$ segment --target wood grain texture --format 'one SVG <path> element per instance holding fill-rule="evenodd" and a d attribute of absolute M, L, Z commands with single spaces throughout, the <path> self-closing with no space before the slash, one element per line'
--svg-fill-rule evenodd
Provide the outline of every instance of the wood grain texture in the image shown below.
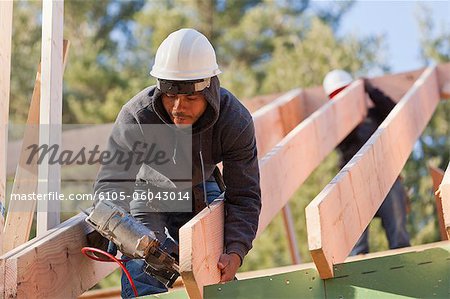
<path fill-rule="evenodd" d="M 42 6 L 42 23 L 41 80 L 40 120 L 39 137 L 39 144 L 51 146 L 56 145 L 61 146 L 62 105 L 63 49 L 63 30 L 64 0 L 59 1 L 43 1 Z M 38 164 L 38 193 L 44 195 L 53 192 L 60 192 L 61 167 L 58 163 L 54 164 L 49 163 L 49 155 L 45 155 L 42 163 Z M 43 235 L 47 230 L 56 226 L 60 221 L 60 201 L 42 200 L 37 202 L 37 236 Z"/>
<path fill-rule="evenodd" d="M 0 275 L 5 282 L 2 296 L 6 298 L 74 298 L 93 286 L 117 267 L 114 263 L 100 263 L 92 260 L 82 255 L 81 248 L 87 245 L 85 237 L 81 237 L 93 230 L 84 220 L 86 216 L 83 214 L 79 214 L 47 232 L 45 235 L 36 238 L 24 244 L 19 248 L 13 250 L 0 258 L 5 264 Z"/>
<path fill-rule="evenodd" d="M 224 205 L 223 201 L 216 201 L 208 207 L 203 210 L 181 228 L 179 233 L 180 239 L 180 271 L 190 299 L 203 298 L 203 286 L 210 284 L 219 282 L 221 276 L 217 264 L 220 256 L 224 251 L 223 243 L 224 237 Z"/>

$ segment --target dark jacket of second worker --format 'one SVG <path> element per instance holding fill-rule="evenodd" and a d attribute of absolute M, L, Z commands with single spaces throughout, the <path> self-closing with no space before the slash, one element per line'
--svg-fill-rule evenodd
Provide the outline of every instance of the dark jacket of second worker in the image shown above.
<path fill-rule="evenodd" d="M 392 99 L 377 88 L 373 87 L 366 87 L 366 91 L 374 105 L 374 106 L 368 109 L 368 113 L 365 119 L 338 145 L 338 148 L 341 153 L 340 167 L 343 168 L 352 158 L 373 134 L 395 106 L 395 103 Z"/>
<path fill-rule="evenodd" d="M 192 127 L 192 186 L 196 186 L 212 176 L 217 163 L 223 162 L 223 179 L 226 186 L 225 197 L 225 223 L 224 227 L 226 252 L 236 252 L 242 259 L 251 248 L 256 234 L 261 206 L 258 164 L 256 142 L 252 117 L 246 108 L 228 91 L 221 87 L 217 77 L 212 77 L 210 86 L 202 91 L 208 105 L 204 113 Z M 141 91 L 125 104 L 121 110 L 114 126 L 116 133 L 111 135 L 108 145 L 109 149 L 130 151 L 132 146 L 129 135 L 124 129 L 126 124 L 136 125 L 151 124 L 174 124 L 162 104 L 160 90 L 152 86 Z M 134 178 L 139 171 L 139 167 L 134 166 L 122 173 L 109 164 L 105 164 L 101 167 L 95 186 L 95 192 L 117 192 L 125 187 L 116 180 Z M 177 151 L 177 137 L 167 136 L 162 143 L 168 144 L 173 155 L 169 164 L 176 172 L 180 160 L 184 158 L 181 150 Z M 116 203 L 133 214 L 145 208 L 142 202 L 124 200 Z M 196 205 L 203 202 L 203 198 L 195 198 Z M 204 168 L 200 166 L 202 159 Z M 133 188 L 131 184 L 125 188 Z"/>

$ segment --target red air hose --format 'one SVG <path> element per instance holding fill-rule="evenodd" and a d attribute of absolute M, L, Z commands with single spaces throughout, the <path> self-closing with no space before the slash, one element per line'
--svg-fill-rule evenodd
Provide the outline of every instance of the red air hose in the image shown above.
<path fill-rule="evenodd" d="M 128 259 L 119 259 L 114 256 L 111 254 L 100 249 L 91 247 L 83 247 L 81 250 L 82 253 L 88 257 L 96 261 L 105 262 L 116 262 L 121 268 L 129 281 L 134 293 L 135 297 L 138 297 L 138 293 L 134 283 L 129 272 L 128 271 L 125 266 L 125 263 L 130 260 Z M 103 258 L 93 255 L 93 253 L 97 253 L 107 257 L 108 258 Z"/>

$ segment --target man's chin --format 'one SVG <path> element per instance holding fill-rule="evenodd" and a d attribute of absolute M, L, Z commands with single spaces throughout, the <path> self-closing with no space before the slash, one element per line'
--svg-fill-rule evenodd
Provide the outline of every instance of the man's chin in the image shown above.
<path fill-rule="evenodd" d="M 193 125 L 189 123 L 185 123 L 177 122 L 175 124 L 177 128 L 183 129 L 188 128 L 189 128 Z"/>

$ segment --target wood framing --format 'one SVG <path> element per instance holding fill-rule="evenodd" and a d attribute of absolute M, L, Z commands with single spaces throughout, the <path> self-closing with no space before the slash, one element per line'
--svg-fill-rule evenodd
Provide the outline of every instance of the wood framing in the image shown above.
<path fill-rule="evenodd" d="M 443 214 L 442 204 L 442 200 L 440 196 L 437 191 L 439 190 L 439 187 L 443 179 L 444 173 L 444 171 L 438 168 L 431 166 L 429 166 L 429 171 L 431 175 L 433 183 L 433 189 L 435 193 L 436 215 L 437 219 L 438 217 L 439 228 L 441 240 L 448 240 L 448 238 L 445 226 Z"/>
<path fill-rule="evenodd" d="M 215 201 L 210 207 L 203 210 L 181 228 L 179 232 L 180 240 L 180 273 L 187 291 L 191 299 L 203 298 L 203 286 L 213 283 L 219 283 L 221 275 L 217 267 L 217 263 L 220 256 L 224 251 L 223 243 L 224 235 L 224 206 L 223 201 Z"/>
<path fill-rule="evenodd" d="M 438 88 L 437 72 L 435 68 L 428 68 L 423 73 L 367 142 L 353 158 L 306 208 L 307 227 L 309 248 L 314 261 L 322 278 L 328 278 L 333 277 L 333 265 L 343 262 L 373 217 L 396 179 L 408 157 L 416 140 L 420 135 L 431 117 L 440 99 Z"/>
<path fill-rule="evenodd" d="M 443 216 L 448 238 L 450 238 L 450 161 L 448 165 L 444 175 L 443 179 L 439 188 L 440 192 L 440 196 L 442 200 L 442 202 Z"/>
<path fill-rule="evenodd" d="M 31 297 L 38 298 L 75 298 L 94 285 L 117 267 L 114 263 L 99 263 L 84 256 L 81 252 L 81 248 L 87 245 L 85 236 L 93 230 L 84 220 L 86 216 L 81 213 L 52 229 L 42 236 L 35 238 L 6 254 L 0 257 L 1 262 L 0 277 L 4 282 L 3 287 L 0 291 L 1 298 L 27 298 Z"/>
<path fill-rule="evenodd" d="M 39 144 L 54 145 L 61 145 L 62 103 L 63 50 L 63 28 L 64 0 L 59 1 L 43 1 L 42 28 L 41 77 L 40 125 L 39 136 Z M 37 217 L 37 235 L 42 235 L 49 229 L 55 227 L 60 221 L 60 203 L 57 199 L 52 201 L 46 200 L 42 200 L 38 202 Z M 51 192 L 60 192 L 60 165 L 56 164 L 52 165 L 48 164 L 48 155 L 46 155 L 43 162 L 38 165 L 39 176 L 38 193 L 45 195 Z"/>
<path fill-rule="evenodd" d="M 27 147 L 33 144 L 38 144 L 39 140 L 39 122 L 40 99 L 41 77 L 40 64 L 39 64 L 30 105 L 24 136 L 20 152 L 20 156 L 11 193 L 14 194 L 30 194 L 37 191 L 38 177 L 38 167 L 35 160 L 30 163 L 26 162 L 28 158 L 27 151 Z M 5 233 L 3 247 L 3 252 L 7 252 L 12 249 L 28 241 L 36 205 L 36 201 L 20 201 L 10 200 L 8 208 L 8 212 L 5 225 Z M 63 52 L 63 69 L 65 68 L 70 42 L 64 39 Z"/>
<path fill-rule="evenodd" d="M 6 170 L 8 135 L 9 109 L 10 91 L 11 59 L 12 22 L 13 5 L 13 1 L 0 1 L 0 82 L 0 244 L 2 244 L 4 225 L 6 194 Z M 2 249 L 0 245 L 0 254 Z"/>
<path fill-rule="evenodd" d="M 258 235 L 260 234 L 273 218 L 286 204 L 295 191 L 318 165 L 353 128 L 362 121 L 366 113 L 362 81 L 356 81 L 347 90 L 343 92 L 334 100 L 327 103 L 298 125 L 280 142 L 260 160 L 260 166 L 262 197 L 262 209 L 259 221 Z M 180 247 L 183 253 L 180 257 L 180 265 L 184 281 L 189 294 L 193 298 L 201 298 L 203 286 L 220 282 L 220 274 L 216 264 L 223 250 L 223 227 L 215 226 L 212 232 L 205 230 L 207 223 L 215 223 L 223 220 L 223 203 L 219 202 L 213 211 L 206 209 L 180 229 Z M 194 252 L 192 248 L 203 248 Z"/>
<path fill-rule="evenodd" d="M 260 161 L 263 208 L 260 218 L 259 234 L 288 201 L 291 196 L 323 159 L 365 116 L 366 108 L 362 99 L 364 95 L 362 84 L 358 80 L 331 102 L 322 101 L 323 90 L 319 88 L 309 89 L 298 95 L 303 102 L 298 102 L 305 116 L 311 114 L 307 119 L 298 124 L 284 121 L 271 110 L 264 115 L 275 115 L 277 126 L 284 124 L 282 129 L 277 131 L 283 136 L 289 132 L 280 142 L 269 138 L 265 142 L 275 142 L 274 146 L 266 148 L 267 153 Z M 79 256 L 79 250 L 86 244 L 83 237 L 88 232 L 88 228 L 80 215 L 48 232 L 43 236 L 25 243 L 0 258 L 0 280 L 5 282 L 5 288 L 0 289 L 0 294 L 15 297 L 32 294 L 41 297 L 74 297 L 96 283 L 113 269 L 106 269 L 109 265 L 100 264 Z M 202 298 L 203 286 L 219 282 L 220 276 L 217 266 L 218 259 L 223 250 L 223 222 L 224 204 L 219 201 L 203 211 L 180 229 L 180 269 L 189 295 L 193 298 Z M 410 137 L 418 128 L 415 123 L 416 114 L 411 117 L 405 116 L 389 117 L 391 124 L 406 121 L 406 127 L 402 126 L 399 134 Z M 430 79 L 421 79 L 415 86 L 404 98 L 430 94 L 430 89 L 423 90 L 424 86 L 429 87 Z M 419 111 L 430 114 L 430 104 L 419 100 L 407 100 L 407 103 L 420 103 Z M 406 104 L 404 99 L 393 112 L 397 110 L 418 113 L 412 104 Z M 392 150 L 395 160 L 406 151 L 402 145 L 398 150 Z M 389 126 L 383 130 L 393 136 L 398 133 Z M 390 159 L 387 164 L 387 172 L 393 172 Z M 377 151 L 373 159 L 381 159 L 382 154 Z M 79 275 L 86 272 L 94 274 L 85 277 Z M 403 116 L 403 111 L 395 114 Z M 320 108 L 315 112 L 312 107 Z"/>

